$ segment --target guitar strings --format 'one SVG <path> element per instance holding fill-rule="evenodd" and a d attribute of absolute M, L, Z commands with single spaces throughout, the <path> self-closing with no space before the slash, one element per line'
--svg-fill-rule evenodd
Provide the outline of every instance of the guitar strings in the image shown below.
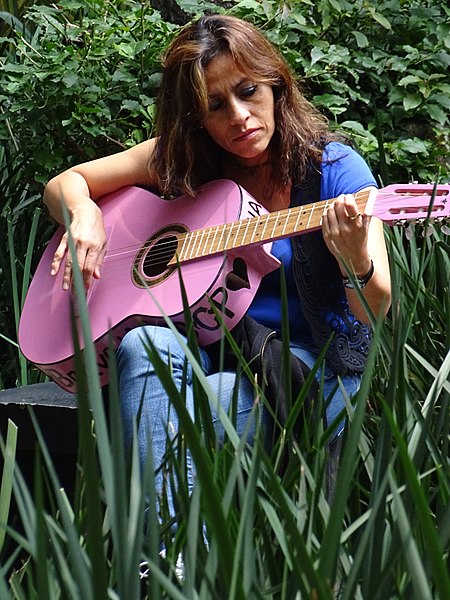
<path fill-rule="evenodd" d="M 152 255 L 155 260 L 154 264 L 157 264 L 165 260 L 169 261 L 175 254 L 173 249 L 178 247 L 185 239 L 195 235 L 200 236 L 205 236 L 209 232 L 223 228 L 224 233 L 220 240 L 227 239 L 227 234 L 233 227 L 237 227 L 246 221 L 246 219 L 215 225 L 198 230 L 188 231 L 181 233 L 176 232 L 167 235 L 167 242 L 162 239 L 158 242 L 158 250 L 153 251 Z M 292 217 L 296 217 L 303 212 L 302 216 L 306 218 L 319 210 L 321 216 L 324 210 L 334 199 L 321 201 L 312 205 L 297 206 L 251 218 L 255 223 L 255 227 L 260 222 L 264 222 L 265 225 L 264 229 L 270 228 L 271 225 L 275 225 L 281 214 L 285 214 L 284 223 Z M 131 245 L 116 248 L 105 255 L 105 261 L 110 261 L 120 259 L 125 259 L 131 254 L 135 254 L 139 248 L 145 252 L 145 241 L 143 244 Z M 366 191 L 365 195 L 357 198 L 359 201 L 367 199 L 369 195 Z M 252 243 L 260 243 L 259 239 Z M 173 243 L 175 238 L 178 243 Z M 209 253 L 214 254 L 219 251 Z M 151 263 L 146 261 L 146 265 Z M 251 243 L 243 245 L 251 245 Z"/>
<path fill-rule="evenodd" d="M 168 263 L 175 254 L 174 249 L 178 248 L 179 242 L 183 242 L 186 238 L 195 235 L 200 236 L 202 231 L 204 236 L 206 232 L 215 230 L 223 227 L 225 232 L 243 222 L 238 220 L 230 223 L 221 224 L 203 229 L 181 233 L 175 233 L 165 242 L 161 240 L 158 243 L 158 251 L 153 251 L 154 264 L 158 264 L 166 260 Z M 288 218 L 297 212 L 295 209 L 301 208 L 305 210 L 305 217 L 310 211 L 314 212 L 319 208 L 324 208 L 328 204 L 334 201 L 334 199 L 319 202 L 314 206 L 295 207 L 290 209 L 286 209 L 265 215 L 256 220 L 256 224 L 260 220 L 266 221 L 266 227 L 272 225 L 271 221 L 279 219 L 279 213 L 285 212 Z M 132 245 L 114 249 L 114 251 L 108 253 L 104 260 L 114 260 L 118 258 L 125 258 L 131 253 L 135 253 L 139 247 L 144 253 L 146 249 L 142 244 L 137 245 Z M 356 195 L 357 203 L 368 198 L 369 193 L 365 192 Z M 424 194 L 415 194 L 396 194 L 397 196 L 408 197 L 420 196 Z M 379 193 L 378 196 L 382 195 L 391 196 L 393 194 L 384 193 Z M 219 251 L 206 253 L 206 255 L 219 252 Z M 145 261 L 150 266 L 152 261 Z M 177 240 L 176 245 L 173 240 Z M 192 257 L 197 259 L 197 256 Z M 258 243 L 259 241 L 253 242 Z"/>
<path fill-rule="evenodd" d="M 207 232 L 216 229 L 224 228 L 224 233 L 228 230 L 232 230 L 233 226 L 237 226 L 246 220 L 240 220 L 229 223 L 221 224 L 203 229 L 181 233 L 174 233 L 172 237 L 165 242 L 161 240 L 158 243 L 158 250 L 152 253 L 152 259 L 146 258 L 145 263 L 148 267 L 170 261 L 175 255 L 180 243 L 184 242 L 185 238 L 195 235 L 199 236 L 203 230 L 203 236 Z M 309 205 L 287 209 L 266 214 L 256 219 L 255 223 L 262 219 L 265 223 L 265 229 L 272 224 L 271 221 L 279 219 L 279 213 L 285 213 L 288 219 L 300 209 L 304 210 L 304 216 L 307 216 L 309 212 L 315 212 L 318 208 L 323 209 L 330 203 L 334 201 L 334 199 L 319 202 L 313 206 Z M 130 253 L 135 253 L 139 247 L 144 255 L 146 250 L 145 245 L 140 244 L 117 248 L 106 255 L 105 260 L 126 259 Z M 370 192 L 365 192 L 354 195 L 359 203 L 368 199 Z M 218 253 L 224 250 L 217 250 L 215 251 L 189 257 L 193 259 Z M 396 196 L 409 197 L 421 196 L 424 194 L 401 194 L 397 193 Z M 380 192 L 377 196 L 392 196 L 392 194 Z M 226 232 L 222 237 L 226 237 Z M 259 243 L 258 239 L 257 241 L 253 243 Z M 250 245 L 251 243 L 242 245 Z M 179 262 L 183 262 L 182 258 Z"/>
<path fill-rule="evenodd" d="M 183 233 L 175 232 L 171 235 L 166 235 L 167 239 L 155 240 L 154 250 L 149 257 L 145 257 L 144 262 L 147 267 L 170 262 L 176 254 L 176 250 L 191 236 L 205 237 L 209 240 L 208 233 L 223 228 L 223 233 L 219 241 L 225 240 L 225 247 L 227 238 L 234 227 L 239 227 L 246 219 L 215 225 L 198 230 L 188 231 Z M 285 222 L 300 213 L 302 217 L 311 219 L 312 215 L 319 210 L 321 216 L 325 208 L 335 200 L 334 198 L 309 205 L 304 205 L 293 207 L 251 218 L 255 223 L 255 228 L 258 223 L 265 222 L 264 230 L 276 225 L 280 218 L 280 214 L 284 214 L 281 223 Z M 144 257 L 150 247 L 146 247 L 147 242 L 115 248 L 108 252 L 104 259 L 104 263 L 127 259 L 131 255 L 135 255 L 140 248 Z M 423 193 L 397 193 L 377 192 L 377 198 L 397 196 L 404 198 L 409 197 L 413 198 L 423 196 Z M 370 191 L 364 191 L 354 194 L 357 205 L 365 205 L 370 195 Z M 224 250 L 216 250 L 201 254 L 195 255 L 187 259 L 180 259 L 181 262 L 219 253 Z M 243 246 L 260 243 L 271 241 L 267 240 L 251 242 Z M 212 233 L 213 242 L 216 234 Z"/>

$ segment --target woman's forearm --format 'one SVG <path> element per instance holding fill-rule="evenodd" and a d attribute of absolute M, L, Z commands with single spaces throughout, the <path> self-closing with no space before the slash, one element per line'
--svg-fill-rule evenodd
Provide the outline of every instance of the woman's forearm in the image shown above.
<path fill-rule="evenodd" d="M 82 175 L 72 170 L 68 170 L 50 180 L 44 190 L 43 200 L 53 218 L 60 224 L 64 224 L 64 213 L 63 204 L 67 208 L 71 221 L 77 212 L 86 208 L 94 209 L 88 205 L 96 204 L 91 200 L 89 187 L 86 181 Z"/>

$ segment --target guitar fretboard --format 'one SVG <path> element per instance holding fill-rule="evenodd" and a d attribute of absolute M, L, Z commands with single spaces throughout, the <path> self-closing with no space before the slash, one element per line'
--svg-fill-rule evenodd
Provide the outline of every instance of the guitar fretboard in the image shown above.
<path fill-rule="evenodd" d="M 308 231 L 313 231 L 321 227 L 323 213 L 336 199 L 329 199 L 324 201 L 306 205 L 298 206 L 269 213 L 258 216 L 184 233 L 178 236 L 178 262 L 183 262 L 204 257 L 242 247 L 273 241 Z M 368 192 L 362 192 L 359 198 L 355 193 L 355 198 L 360 211 L 364 210 L 368 197 Z"/>

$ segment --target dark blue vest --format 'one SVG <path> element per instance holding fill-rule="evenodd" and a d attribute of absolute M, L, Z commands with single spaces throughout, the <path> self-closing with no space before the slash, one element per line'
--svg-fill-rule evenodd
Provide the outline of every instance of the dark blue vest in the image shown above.
<path fill-rule="evenodd" d="M 310 326 L 315 344 L 321 350 L 329 341 L 330 343 L 326 357 L 328 362 L 338 373 L 349 372 L 361 373 L 364 369 L 367 361 L 372 336 L 371 327 L 358 321 L 350 311 L 342 281 L 342 277 L 336 258 L 329 252 L 320 230 L 293 238 L 293 272 L 305 317 Z M 305 185 L 293 187 L 291 197 L 291 205 L 309 204 L 320 200 L 320 172 L 313 168 Z"/>

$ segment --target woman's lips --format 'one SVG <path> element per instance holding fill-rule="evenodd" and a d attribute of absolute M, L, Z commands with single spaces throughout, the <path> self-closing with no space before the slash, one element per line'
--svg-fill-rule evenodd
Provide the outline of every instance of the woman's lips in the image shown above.
<path fill-rule="evenodd" d="M 247 140 L 251 138 L 255 134 L 259 131 L 259 128 L 253 128 L 255 129 L 250 129 L 242 133 L 234 138 L 233 139 L 234 142 L 239 142 Z"/>

